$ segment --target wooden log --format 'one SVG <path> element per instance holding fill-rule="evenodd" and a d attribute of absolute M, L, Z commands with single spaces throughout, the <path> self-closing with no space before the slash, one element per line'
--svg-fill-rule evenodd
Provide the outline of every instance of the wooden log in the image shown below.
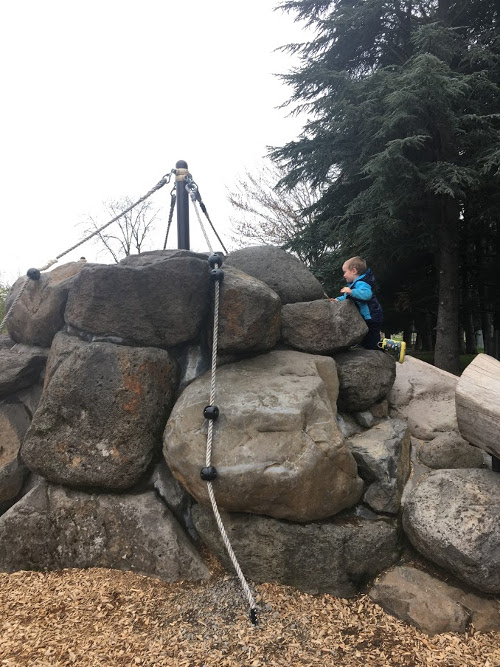
<path fill-rule="evenodd" d="M 458 381 L 455 395 L 457 419 L 460 432 L 464 439 L 495 457 L 500 458 L 500 362 L 491 356 L 484 354 L 478 354 L 466 368 Z"/>

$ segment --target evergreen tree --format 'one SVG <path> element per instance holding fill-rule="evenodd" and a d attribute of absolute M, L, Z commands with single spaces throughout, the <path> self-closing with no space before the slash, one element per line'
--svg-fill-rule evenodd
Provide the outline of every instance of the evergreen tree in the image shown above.
<path fill-rule="evenodd" d="M 310 114 L 302 134 L 297 140 L 272 151 L 272 157 L 287 168 L 285 183 L 291 186 L 305 179 L 323 192 L 313 209 L 315 233 L 307 238 L 320 238 L 329 246 L 340 248 L 343 256 L 362 253 L 382 276 L 392 274 L 391 267 L 406 263 L 408 258 L 431 252 L 436 261 L 437 289 L 428 297 L 437 299 L 435 364 L 452 372 L 459 373 L 460 227 L 470 201 L 481 191 L 499 192 L 500 135 L 497 108 L 500 91 L 500 44 L 498 36 L 498 4 L 492 0 L 470 1 L 432 0 L 426 2 L 367 0 L 291 0 L 280 6 L 315 28 L 315 38 L 306 44 L 287 47 L 300 54 L 301 66 L 284 77 L 294 90 L 289 103 Z M 304 234 L 296 236 L 296 247 L 309 243 Z M 338 265 L 339 256 L 333 256 L 332 266 Z"/>

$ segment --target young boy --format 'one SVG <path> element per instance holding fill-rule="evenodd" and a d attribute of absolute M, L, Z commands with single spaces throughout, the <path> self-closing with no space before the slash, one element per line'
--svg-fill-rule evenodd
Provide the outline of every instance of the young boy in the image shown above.
<path fill-rule="evenodd" d="M 360 256 L 349 258 L 342 266 L 343 275 L 348 285 L 341 289 L 342 296 L 336 298 L 340 301 L 348 299 L 353 300 L 368 327 L 368 332 L 362 342 L 363 348 L 372 350 L 383 349 L 392 354 L 401 364 L 404 360 L 406 343 L 386 339 L 380 340 L 380 331 L 383 318 L 382 308 L 374 293 L 374 276 L 364 260 Z"/>

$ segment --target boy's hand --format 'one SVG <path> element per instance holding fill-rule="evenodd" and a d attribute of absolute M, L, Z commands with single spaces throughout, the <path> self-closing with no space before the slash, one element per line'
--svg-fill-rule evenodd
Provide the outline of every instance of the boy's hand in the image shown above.
<path fill-rule="evenodd" d="M 350 294 L 352 293 L 352 289 L 348 287 L 343 287 L 340 291 L 341 293 Z"/>

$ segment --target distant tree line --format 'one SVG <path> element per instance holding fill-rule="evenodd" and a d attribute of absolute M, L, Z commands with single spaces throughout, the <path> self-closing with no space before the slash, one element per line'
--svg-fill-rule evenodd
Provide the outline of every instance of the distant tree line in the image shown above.
<path fill-rule="evenodd" d="M 414 331 L 418 348 L 434 349 L 436 366 L 458 374 L 462 341 L 469 352 L 475 349 L 475 331 L 482 329 L 486 353 L 496 354 L 500 327 L 500 169 L 500 35 L 498 0 L 394 0 L 288 0 L 280 7 L 315 29 L 312 41 L 285 47 L 299 56 L 300 65 L 282 78 L 292 87 L 290 108 L 306 112 L 308 119 L 299 138 L 271 151 L 269 156 L 286 171 L 279 185 L 292 188 L 305 183 L 317 192 L 317 199 L 304 210 L 308 223 L 299 227 L 288 246 L 300 255 L 315 258 L 311 266 L 330 293 L 337 293 L 341 280 L 340 268 L 344 259 L 356 253 L 365 256 L 377 277 L 385 309 L 385 333 L 403 331 L 406 338 Z"/>

